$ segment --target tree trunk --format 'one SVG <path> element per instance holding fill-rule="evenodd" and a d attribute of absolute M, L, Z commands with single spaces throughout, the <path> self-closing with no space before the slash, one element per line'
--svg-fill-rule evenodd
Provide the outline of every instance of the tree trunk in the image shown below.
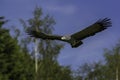
<path fill-rule="evenodd" d="M 116 80 L 118 80 L 118 67 L 116 67 Z"/>

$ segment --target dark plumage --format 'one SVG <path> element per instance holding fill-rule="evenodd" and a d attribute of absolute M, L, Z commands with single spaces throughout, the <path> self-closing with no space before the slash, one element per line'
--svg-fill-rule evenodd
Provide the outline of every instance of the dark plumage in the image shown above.
<path fill-rule="evenodd" d="M 0 27 L 7 22 L 8 22 L 8 20 L 4 20 L 4 16 L 0 16 Z"/>
<path fill-rule="evenodd" d="M 80 41 L 90 36 L 92 36 L 99 32 L 100 32 L 106 29 L 111 26 L 111 22 L 110 19 L 106 18 L 102 19 L 101 19 L 96 22 L 93 24 L 84 29 L 69 36 L 65 36 L 53 35 L 44 33 L 40 31 L 32 30 L 31 29 L 27 30 L 27 32 L 31 37 L 40 38 L 45 40 L 49 39 L 47 40 L 59 40 L 64 41 L 70 43 L 72 48 L 74 48 L 80 46 L 82 43 L 82 41 Z"/>

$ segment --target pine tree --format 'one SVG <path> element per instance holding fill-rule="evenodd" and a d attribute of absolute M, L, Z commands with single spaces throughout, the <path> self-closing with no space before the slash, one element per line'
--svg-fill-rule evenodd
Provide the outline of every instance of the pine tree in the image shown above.
<path fill-rule="evenodd" d="M 22 51 L 22 50 L 18 44 L 17 41 L 18 43 L 18 41 L 11 37 L 9 33 L 9 30 L 7 29 L 5 29 L 1 26 L 4 24 L 1 24 L 0 31 L 0 80 L 33 80 L 34 78 L 34 74 L 32 70 L 32 65 L 31 65 L 33 60 L 31 59 L 29 55 Z M 29 59 L 29 63 L 28 61 Z"/>

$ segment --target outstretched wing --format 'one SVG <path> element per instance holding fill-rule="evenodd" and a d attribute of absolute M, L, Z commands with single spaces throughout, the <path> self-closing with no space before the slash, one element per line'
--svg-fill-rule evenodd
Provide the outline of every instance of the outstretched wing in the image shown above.
<path fill-rule="evenodd" d="M 8 20 L 4 20 L 4 16 L 0 16 L 0 27 L 7 22 L 8 22 Z"/>
<path fill-rule="evenodd" d="M 40 38 L 45 40 L 49 39 L 50 40 L 61 40 L 61 37 L 63 36 L 52 35 L 44 33 L 39 31 L 33 30 L 27 30 L 27 32 L 31 37 Z"/>
<path fill-rule="evenodd" d="M 99 32 L 100 32 L 106 29 L 111 26 L 111 22 L 110 19 L 106 18 L 105 18 L 101 20 L 98 20 L 97 22 L 86 28 L 81 31 L 78 32 L 70 36 L 76 39 L 81 40 L 90 36 L 92 36 Z"/>

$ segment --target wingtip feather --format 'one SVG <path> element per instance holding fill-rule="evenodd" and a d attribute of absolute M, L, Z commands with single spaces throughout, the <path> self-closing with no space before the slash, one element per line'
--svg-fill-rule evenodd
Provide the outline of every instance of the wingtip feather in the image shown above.
<path fill-rule="evenodd" d="M 28 28 L 27 27 L 26 32 L 30 37 L 34 37 L 34 34 L 32 33 L 35 33 L 35 30 L 32 30 L 32 28 Z"/>
<path fill-rule="evenodd" d="M 109 18 L 103 18 L 105 19 L 101 19 L 97 21 L 97 24 L 101 25 L 105 30 L 107 27 L 111 27 L 112 25 L 111 19 Z"/>

